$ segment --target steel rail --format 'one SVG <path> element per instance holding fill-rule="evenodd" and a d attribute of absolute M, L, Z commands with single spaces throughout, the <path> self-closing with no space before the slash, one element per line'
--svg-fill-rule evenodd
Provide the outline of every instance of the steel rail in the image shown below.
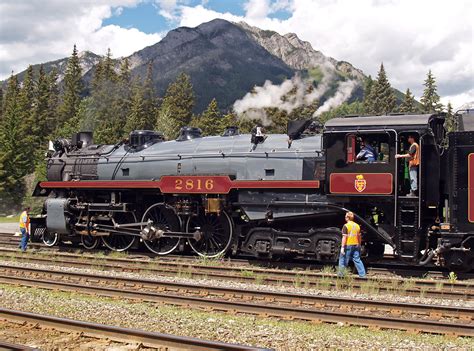
<path fill-rule="evenodd" d="M 16 260 L 44 264 L 50 264 L 82 268 L 97 269 L 98 267 L 112 271 L 135 272 L 147 272 L 165 275 L 177 275 L 185 273 L 191 276 L 198 277 L 254 283 L 259 279 L 263 282 L 276 285 L 304 285 L 308 287 L 319 286 L 322 282 L 329 287 L 336 287 L 338 283 L 334 274 L 330 274 L 306 272 L 298 272 L 258 269 L 245 267 L 213 266 L 166 261 L 167 262 L 158 261 L 152 268 L 149 261 L 137 262 L 119 258 L 108 259 L 96 258 L 88 258 L 89 263 L 83 260 L 84 256 L 78 256 L 76 261 L 70 255 L 65 259 L 52 261 L 50 257 L 32 257 L 16 252 L 12 255 L 0 255 L 0 257 L 12 257 Z M 403 286 L 403 280 L 377 277 L 375 280 L 352 278 L 351 287 L 362 291 L 370 282 L 376 283 L 380 292 L 392 293 L 395 291 L 408 296 L 418 296 L 423 295 L 427 297 L 474 300 L 474 284 L 462 283 L 447 284 L 450 288 L 441 288 L 436 286 L 440 281 L 418 280 L 409 280 L 409 286 Z M 106 261 L 115 262 L 118 264 L 111 264 Z"/>
<path fill-rule="evenodd" d="M 2 308 L 0 308 L 0 318 L 5 320 L 17 322 L 25 322 L 34 324 L 38 324 L 45 327 L 53 328 L 60 331 L 83 333 L 84 335 L 102 338 L 108 338 L 116 341 L 129 343 L 132 342 L 142 343 L 144 346 L 161 348 L 166 347 L 181 350 L 263 350 L 262 348 L 205 340 L 200 339 L 146 331 L 137 329 L 126 328 L 63 318 Z"/>
<path fill-rule="evenodd" d="M 92 294 L 109 297 L 117 297 L 150 302 L 168 304 L 222 312 L 251 314 L 263 317 L 275 317 L 280 319 L 332 323 L 340 323 L 377 328 L 406 330 L 410 331 L 463 336 L 474 336 L 474 324 L 468 323 L 465 318 L 461 318 L 462 322 L 458 323 L 420 319 L 411 319 L 388 316 L 377 316 L 373 314 L 355 314 L 345 311 L 325 311 L 317 309 L 308 309 L 297 307 L 282 306 L 271 302 L 267 304 L 260 304 L 203 297 L 185 296 L 179 290 L 177 294 L 163 293 L 155 293 L 114 288 L 52 281 L 45 281 L 36 279 L 2 276 L 0 281 L 5 283 L 43 288 Z"/>
<path fill-rule="evenodd" d="M 449 272 L 445 270 L 439 271 L 429 270 L 425 267 L 410 266 L 405 264 L 398 264 L 383 262 L 376 262 L 367 264 L 366 269 L 370 275 L 380 275 L 391 276 L 402 279 L 405 278 L 416 279 L 421 277 L 422 279 L 430 278 L 448 282 Z M 302 273 L 294 270 L 301 269 L 315 271 L 323 269 L 326 265 L 315 262 L 306 262 L 302 260 L 276 261 L 272 261 L 250 257 L 248 258 L 228 258 L 218 263 L 228 266 L 243 266 L 255 268 L 257 267 L 291 271 L 296 274 Z M 142 252 L 138 251 L 127 251 L 129 262 L 139 262 L 142 258 L 152 259 L 156 262 L 166 261 L 177 262 L 181 263 L 186 262 L 197 263 L 199 259 L 197 256 L 181 255 L 172 255 L 160 256 L 150 252 Z M 49 251 L 53 253 L 57 256 L 70 256 L 77 253 L 77 248 L 61 246 L 62 247 L 51 247 L 38 243 L 29 243 L 29 247 L 37 249 L 41 252 Z M 4 242 L 0 240 L 0 252 L 14 252 L 20 241 Z M 457 284 L 462 284 L 462 281 L 471 280 L 474 285 L 474 273 L 457 273 Z M 87 257 L 96 253 L 102 253 L 105 251 L 98 249 L 91 250 L 83 250 L 82 257 Z M 115 258 L 109 257 L 103 259 L 112 260 Z"/>
<path fill-rule="evenodd" d="M 39 349 L 38 348 L 34 348 L 24 345 L 19 344 L 15 344 L 3 341 L 0 340 L 0 351 L 28 351 L 32 350 L 39 351 Z"/>
<path fill-rule="evenodd" d="M 281 303 L 301 306 L 306 305 L 313 307 L 322 307 L 326 306 L 339 308 L 344 307 L 348 308 L 355 307 L 370 310 L 386 311 L 395 314 L 401 314 L 405 312 L 428 315 L 438 317 L 446 316 L 459 318 L 468 321 L 474 321 L 474 309 L 469 308 L 413 303 L 390 302 L 377 300 L 369 300 L 349 298 L 331 297 L 307 294 L 302 294 L 223 287 L 217 287 L 206 285 L 171 282 L 141 278 L 121 277 L 113 277 L 97 274 L 58 271 L 56 270 L 0 265 L 0 281 L 15 282 L 18 277 L 14 274 L 20 272 L 27 276 L 26 282 L 37 279 L 54 278 L 68 278 L 68 282 L 76 283 L 82 281 L 89 283 L 110 286 L 116 286 L 133 290 L 152 290 L 160 292 L 175 292 L 191 294 L 202 296 L 212 296 L 232 298 L 236 298 L 246 301 L 261 301 L 275 303 Z M 60 280 L 61 285 L 65 280 Z"/>
<path fill-rule="evenodd" d="M 397 262 L 391 262 L 394 257 L 386 256 L 385 261 L 377 262 L 372 262 L 368 264 L 367 269 L 369 273 L 378 274 L 388 274 L 396 276 L 415 278 L 420 277 L 427 278 L 443 279 L 447 280 L 450 272 L 444 269 L 438 267 L 439 270 L 428 270 L 428 268 L 435 269 L 437 267 L 427 267 L 413 266 Z M 278 261 L 272 261 L 250 257 L 246 258 L 234 258 L 226 260 L 224 264 L 235 264 L 251 266 L 255 267 L 257 265 L 264 267 L 276 267 L 288 270 L 296 268 L 309 269 L 323 269 L 325 265 L 320 263 L 302 260 Z M 162 261 L 197 261 L 197 256 L 177 255 L 172 254 L 164 256 L 160 256 L 150 252 L 140 252 L 139 250 L 135 252 L 128 252 L 131 256 L 136 255 L 140 257 L 147 257 Z M 72 247 L 71 245 L 50 247 L 40 243 L 29 243 L 29 247 L 55 252 L 59 255 L 63 254 L 68 251 L 73 252 L 77 252 L 77 247 Z M 19 237 L 13 237 L 13 233 L 0 233 L 0 245 L 15 248 L 19 243 Z M 474 273 L 461 272 L 457 274 L 457 278 L 461 280 L 474 280 Z M 85 254 L 101 253 L 105 251 L 98 249 L 84 250 Z M 2 236 L 12 236 L 6 241 L 2 240 Z M 0 252 L 5 251 L 0 246 Z"/>

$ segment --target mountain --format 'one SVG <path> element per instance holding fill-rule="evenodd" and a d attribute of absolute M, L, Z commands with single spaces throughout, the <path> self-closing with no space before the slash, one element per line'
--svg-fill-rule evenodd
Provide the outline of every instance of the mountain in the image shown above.
<path fill-rule="evenodd" d="M 103 57 L 92 52 L 88 51 L 83 51 L 78 54 L 83 75 L 86 75 Z M 53 69 L 57 69 L 58 77 L 59 82 L 63 79 L 66 69 L 68 57 L 56 60 L 43 63 L 43 68 L 48 75 Z M 26 70 L 17 74 L 18 79 L 20 82 L 23 81 L 26 71 Z M 40 65 L 42 64 L 36 64 L 32 66 L 35 74 L 39 73 Z M 0 82 L 0 86 L 6 84 L 6 80 L 2 82 Z"/>
<path fill-rule="evenodd" d="M 222 109 L 232 105 L 235 100 L 243 96 L 256 85 L 262 85 L 267 79 L 277 84 L 293 76 L 295 71 L 279 58 L 269 52 L 257 42 L 248 36 L 246 31 L 237 25 L 224 20 L 217 19 L 203 24 L 195 28 L 181 27 L 171 31 L 159 42 L 135 53 L 129 57 L 132 67 L 132 76 L 145 77 L 148 63 L 152 62 L 156 88 L 159 95 L 163 95 L 168 84 L 175 79 L 179 73 L 184 72 L 190 75 L 196 96 L 196 112 L 203 111 L 214 96 Z"/>
<path fill-rule="evenodd" d="M 323 66 L 327 66 L 339 74 L 353 78 L 361 81 L 366 78 L 362 71 L 356 68 L 349 63 L 344 61 L 338 61 L 332 57 L 328 57 L 313 48 L 309 42 L 300 40 L 295 33 L 289 33 L 282 35 L 276 32 L 267 30 L 263 30 L 257 27 L 251 26 L 244 22 L 235 23 L 242 28 L 256 41 L 268 51 L 285 62 L 289 66 L 296 70 L 308 70 Z"/>
<path fill-rule="evenodd" d="M 321 105 L 332 97 L 339 96 L 334 102 L 361 100 L 363 96 L 363 81 L 365 77 L 362 71 L 347 62 L 328 57 L 313 48 L 310 43 L 301 40 L 293 33 L 281 35 L 276 32 L 259 29 L 242 22 L 233 23 L 220 19 L 216 19 L 193 28 L 182 27 L 172 30 L 159 42 L 136 52 L 129 56 L 132 77 L 145 78 L 148 64 L 152 62 L 156 90 L 159 96 L 163 96 L 169 83 L 173 81 L 179 73 L 184 72 L 190 75 L 196 96 L 195 112 L 199 113 L 205 109 L 212 98 L 216 98 L 221 109 L 225 110 L 231 108 L 236 100 L 242 99 L 257 87 L 261 87 L 269 80 L 275 87 L 296 75 L 306 82 L 310 82 L 315 90 L 322 90 L 320 95 L 315 94 Z M 83 68 L 84 79 L 87 89 L 94 73 L 94 67 L 102 57 L 87 51 L 80 54 L 80 61 Z M 61 80 L 64 74 L 68 58 L 44 63 L 46 73 L 56 67 Z M 24 71 L 17 75 L 22 80 Z M 117 70 L 121 60 L 116 60 Z M 33 69 L 38 70 L 40 65 L 35 65 Z M 342 86 L 346 91 L 341 96 Z"/>

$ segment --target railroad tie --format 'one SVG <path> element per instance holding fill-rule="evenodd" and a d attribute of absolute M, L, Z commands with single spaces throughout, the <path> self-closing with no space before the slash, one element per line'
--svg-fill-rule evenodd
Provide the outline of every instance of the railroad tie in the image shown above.
<path fill-rule="evenodd" d="M 442 314 L 438 312 L 431 311 L 429 314 L 429 315 L 431 319 L 435 319 L 438 320 L 442 318 Z"/>
<path fill-rule="evenodd" d="M 390 314 L 396 316 L 400 316 L 402 314 L 402 310 L 400 309 L 390 309 Z"/>

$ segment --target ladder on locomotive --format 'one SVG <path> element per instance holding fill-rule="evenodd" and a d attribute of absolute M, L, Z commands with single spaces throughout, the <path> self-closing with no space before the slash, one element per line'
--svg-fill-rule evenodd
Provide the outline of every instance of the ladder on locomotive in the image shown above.
<path fill-rule="evenodd" d="M 417 258 L 419 250 L 419 240 L 418 236 L 419 218 L 419 201 L 418 197 L 399 197 L 399 203 L 397 216 L 398 218 L 398 240 L 397 244 L 401 258 L 412 259 Z"/>

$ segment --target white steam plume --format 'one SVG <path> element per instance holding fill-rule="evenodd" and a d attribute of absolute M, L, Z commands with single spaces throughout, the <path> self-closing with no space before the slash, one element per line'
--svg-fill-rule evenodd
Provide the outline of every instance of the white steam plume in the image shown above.
<path fill-rule="evenodd" d="M 325 101 L 325 103 L 321 106 L 314 112 L 313 117 L 317 117 L 323 113 L 328 111 L 332 108 L 338 106 L 349 98 L 353 90 L 357 84 L 357 82 L 353 80 L 345 81 L 340 83 L 336 92 L 332 97 Z"/>
<path fill-rule="evenodd" d="M 290 79 L 285 80 L 282 84 L 276 85 L 267 80 L 262 87 L 254 87 L 254 91 L 247 93 L 242 99 L 238 100 L 234 103 L 233 108 L 239 118 L 250 119 L 259 119 L 264 125 L 268 125 L 272 122 L 266 115 L 265 108 L 277 108 L 285 111 L 289 113 L 300 106 L 309 105 L 322 96 L 327 90 L 333 74 L 330 68 L 323 65 L 319 67 L 322 69 L 323 77 L 317 87 L 308 94 L 308 90 L 312 83 L 310 80 L 304 81 L 299 74 Z"/>

